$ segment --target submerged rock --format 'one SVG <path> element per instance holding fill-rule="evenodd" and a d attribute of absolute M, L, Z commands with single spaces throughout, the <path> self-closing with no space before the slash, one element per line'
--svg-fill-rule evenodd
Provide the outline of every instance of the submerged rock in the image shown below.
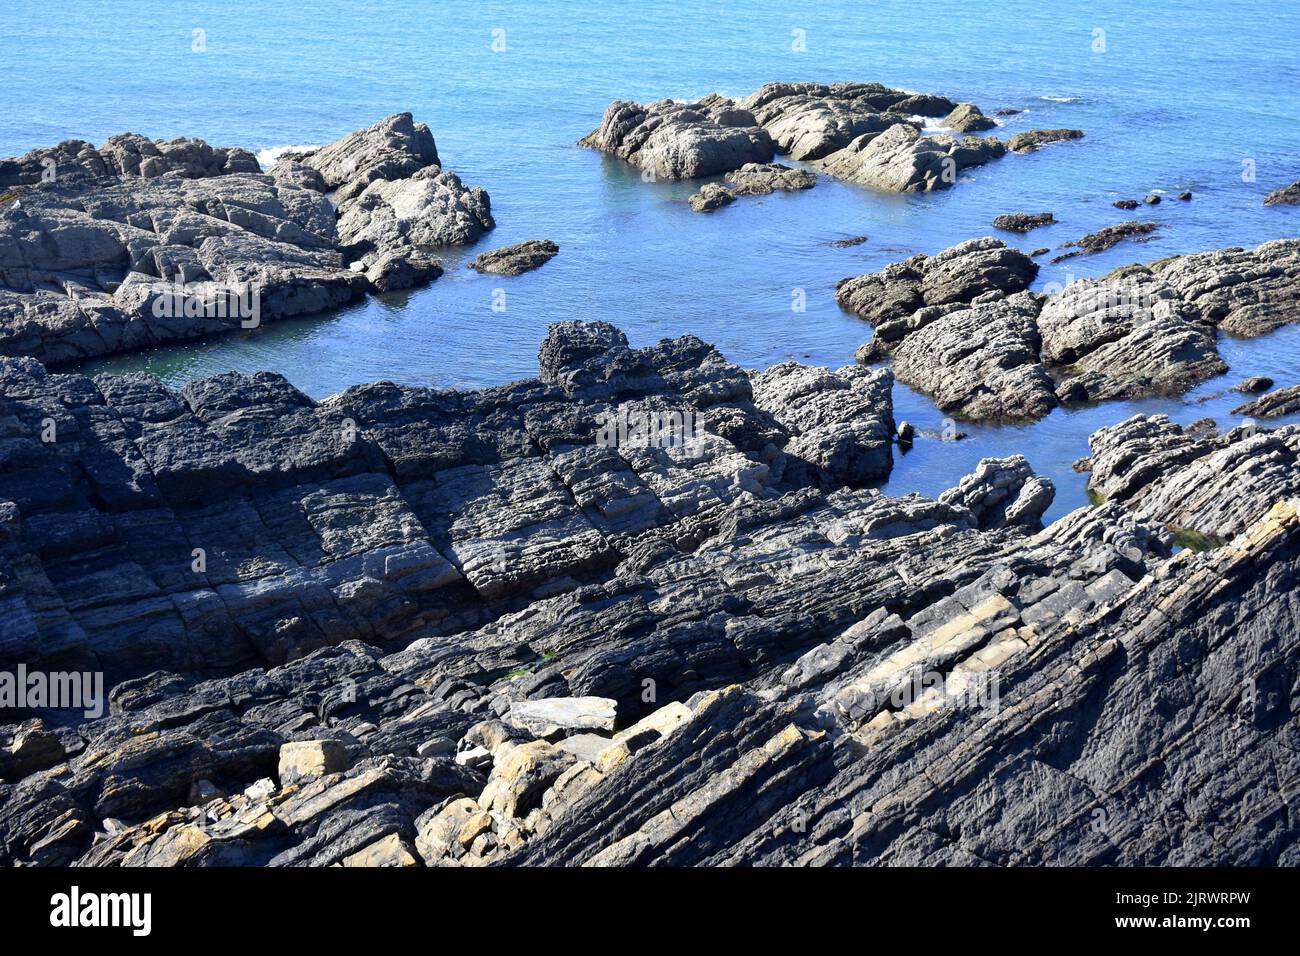
<path fill-rule="evenodd" d="M 1035 151 L 1046 145 L 1054 143 L 1080 139 L 1084 135 L 1081 130 L 1060 128 L 1047 130 L 1035 130 L 1015 135 L 1007 142 L 1006 147 L 1010 151 L 1018 153 L 1026 153 Z"/>
<path fill-rule="evenodd" d="M 559 250 L 559 245 L 550 240 L 530 240 L 510 246 L 480 254 L 470 263 L 470 267 L 482 273 L 491 273 L 514 276 L 539 268 L 556 255 Z"/>
<path fill-rule="evenodd" d="M 1088 234 L 1078 240 L 1066 244 L 1061 248 L 1071 248 L 1075 250 L 1055 257 L 1053 263 L 1064 261 L 1081 255 L 1098 253 L 1109 249 L 1126 239 L 1148 235 L 1156 231 L 1158 223 L 1130 221 L 1103 228 L 1095 233 Z"/>
<path fill-rule="evenodd" d="M 796 191 L 811 188 L 816 185 L 816 175 L 810 171 L 773 163 L 774 164 L 747 164 L 727 174 L 724 178 L 737 196 L 764 195 L 777 191 Z"/>
<path fill-rule="evenodd" d="M 733 191 L 717 183 L 707 183 L 699 191 L 691 195 L 687 200 L 694 211 L 702 213 L 715 211 L 735 201 L 736 195 Z"/>
<path fill-rule="evenodd" d="M 1029 214 L 1022 213 L 1001 215 L 995 218 L 992 224 L 994 228 L 1015 232 L 1024 233 L 1040 227 L 1057 223 L 1051 211 L 1043 213 Z"/>

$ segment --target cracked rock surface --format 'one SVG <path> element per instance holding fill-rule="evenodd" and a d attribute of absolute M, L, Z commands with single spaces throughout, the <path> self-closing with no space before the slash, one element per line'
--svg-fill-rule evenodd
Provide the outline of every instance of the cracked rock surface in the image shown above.
<path fill-rule="evenodd" d="M 199 380 L 177 394 L 142 376 L 58 376 L 29 359 L 0 360 L 6 435 L 0 481 L 0 661 L 107 670 L 109 713 L 98 718 L 39 708 L 0 728 L 0 864 L 459 866 L 538 864 L 1296 864 L 1299 833 L 1286 808 L 1300 780 L 1294 675 L 1300 648 L 1300 511 L 1291 431 L 1210 436 L 1141 417 L 1093 436 L 1093 480 L 1104 502 L 1040 525 L 1055 490 L 1022 456 L 987 460 L 936 499 L 886 496 L 866 485 L 890 465 L 891 372 L 784 365 L 749 375 L 691 336 L 639 350 L 608 323 L 559 323 L 540 347 L 539 378 L 473 393 L 372 384 L 314 403 L 272 373 Z M 1173 555 L 1169 522 L 1228 540 Z M 54 442 L 39 439 L 47 418 L 57 422 Z"/>
<path fill-rule="evenodd" d="M 134 134 L 113 137 L 97 150 L 76 140 L 0 164 L 0 179 L 16 182 L 9 201 L 0 206 L 0 355 L 32 357 L 47 363 L 60 363 L 149 347 L 335 308 L 369 291 L 385 292 L 437 277 L 442 272 L 436 253 L 441 247 L 472 242 L 493 225 L 488 195 L 441 168 L 431 134 L 407 114 L 398 114 L 317 151 L 285 155 L 267 175 L 244 150 L 213 148 L 199 140 L 150 141 Z M 52 182 L 39 178 L 47 159 L 56 173 Z"/>

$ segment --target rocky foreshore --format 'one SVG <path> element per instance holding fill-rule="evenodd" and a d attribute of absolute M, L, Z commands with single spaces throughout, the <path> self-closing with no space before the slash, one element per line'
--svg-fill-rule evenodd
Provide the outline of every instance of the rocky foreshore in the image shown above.
<path fill-rule="evenodd" d="M 4 459 L 0 459 L 0 667 L 105 672 L 110 687 L 106 717 L 31 709 L 0 730 L 0 865 L 982 864 L 1296 864 L 1299 828 L 1287 808 L 1300 780 L 1294 679 L 1300 642 L 1300 510 L 1294 428 L 1189 434 L 1161 419 L 1134 419 L 1094 435 L 1090 482 L 1100 503 L 1041 526 L 1054 489 L 1022 456 L 987 460 L 936 498 L 887 496 L 869 487 L 892 469 L 892 372 L 786 364 L 749 374 L 692 336 L 637 350 L 606 323 L 560 323 L 541 344 L 538 378 L 472 393 L 372 383 L 314 403 L 275 374 L 218 376 L 174 392 L 146 377 L 51 374 L 31 358 L 0 359 Z M 938 292 L 939 263 L 917 267 L 927 308 L 1016 309 L 1029 293 Z M 1193 531 L 1199 547 L 1173 551 Z"/>
<path fill-rule="evenodd" d="M 438 249 L 473 242 L 494 226 L 486 191 L 466 186 L 453 171 L 443 169 L 430 129 L 403 112 L 318 150 L 283 156 L 268 172 L 245 150 L 210 147 L 201 140 L 151 141 L 134 133 L 113 137 L 100 148 L 75 140 L 0 163 L 0 261 L 0 355 L 33 357 L 47 363 L 62 363 L 221 332 L 330 309 L 366 293 L 406 288 L 441 275 Z"/>
<path fill-rule="evenodd" d="M 998 159 L 1008 151 L 1030 152 L 1048 143 L 1082 137 L 1079 130 L 1026 131 L 1005 144 L 996 138 L 971 135 L 997 126 L 973 103 L 958 103 L 941 96 L 912 93 L 872 83 L 768 83 L 746 98 L 735 100 L 713 93 L 693 103 L 670 100 L 647 103 L 617 101 L 608 106 L 600 125 L 578 143 L 626 161 L 654 178 L 685 179 L 730 173 L 751 164 L 768 164 L 776 154 L 807 162 L 844 181 L 893 192 L 925 192 L 952 187 L 962 170 Z M 949 132 L 925 133 L 925 119 L 937 120 Z"/>
<path fill-rule="evenodd" d="M 839 305 L 873 324 L 875 336 L 857 351 L 858 362 L 869 364 L 891 357 L 897 378 L 932 397 L 940 409 L 965 419 L 1009 422 L 1038 420 L 1058 405 L 1178 394 L 1229 369 L 1218 352 L 1217 335 L 1258 336 L 1300 320 L 1300 239 L 1275 240 L 1252 250 L 1233 248 L 1127 266 L 1099 279 L 1078 280 L 1048 295 L 1026 291 L 1039 270 L 1032 259 L 993 237 L 971 240 L 932 256 L 919 255 L 877 273 L 845 279 L 836 287 Z"/>

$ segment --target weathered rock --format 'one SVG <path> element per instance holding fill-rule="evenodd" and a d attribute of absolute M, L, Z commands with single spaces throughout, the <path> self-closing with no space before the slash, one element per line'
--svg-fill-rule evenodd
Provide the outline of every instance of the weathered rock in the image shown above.
<path fill-rule="evenodd" d="M 1009 298 L 980 303 L 942 315 L 912 331 L 893 349 L 895 374 L 902 381 L 930 396 L 941 410 L 975 420 L 1020 421 L 1040 419 L 1056 406 L 1055 385 L 1038 360 L 1040 340 L 1035 322 L 1040 302 L 1024 291 Z"/>
<path fill-rule="evenodd" d="M 327 189 L 334 192 L 335 203 L 342 205 L 359 196 L 372 183 L 378 180 L 393 181 L 405 179 L 430 166 L 440 167 L 440 160 L 432 134 L 425 124 L 415 122 L 410 113 L 397 113 L 367 128 L 350 134 L 320 149 L 283 155 L 282 159 L 302 164 L 319 171 Z"/>
<path fill-rule="evenodd" d="M 1157 205 L 1162 201 L 1162 197 L 1157 194 L 1150 194 L 1144 198 L 1143 202 L 1148 205 Z"/>
<path fill-rule="evenodd" d="M 965 137 L 959 140 L 949 136 L 923 136 L 914 125 L 898 123 L 879 134 L 865 134 L 850 142 L 846 147 L 816 162 L 817 167 L 844 181 L 894 192 L 922 192 L 949 188 L 956 184 L 960 170 L 985 164 L 1004 155 L 1005 147 L 995 138 Z"/>
<path fill-rule="evenodd" d="M 864 135 L 877 135 L 901 120 L 897 107 L 920 107 L 931 111 L 940 100 L 915 99 L 912 94 L 875 84 L 768 83 L 740 102 L 772 136 L 778 152 L 800 161 L 822 159 Z"/>
<path fill-rule="evenodd" d="M 713 94 L 691 104 L 668 100 L 647 104 L 617 101 L 609 106 L 599 127 L 580 141 L 578 145 L 611 154 L 657 177 L 675 179 L 710 176 L 737 169 L 747 163 L 764 163 L 770 160 L 775 148 L 772 138 L 758 123 L 752 114 L 728 99 Z"/>
<path fill-rule="evenodd" d="M 997 124 L 991 119 L 984 115 L 977 105 L 971 103 L 961 103 L 942 120 L 942 125 L 961 133 L 969 133 L 980 132 L 995 128 Z"/>
<path fill-rule="evenodd" d="M 1264 205 L 1300 205 L 1300 180 L 1288 186 L 1282 187 L 1270 193 L 1264 200 Z"/>
<path fill-rule="evenodd" d="M 918 255 L 878 273 L 843 280 L 836 286 L 836 298 L 840 305 L 870 322 L 884 340 L 895 341 L 915 325 L 914 316 L 920 310 L 936 307 L 943 309 L 959 308 L 988 293 L 1011 294 L 1024 290 L 1038 273 L 1038 266 L 1023 254 L 991 236 L 968 241 L 932 256 Z"/>
<path fill-rule="evenodd" d="M 781 164 L 762 164 L 750 163 L 726 174 L 724 178 L 736 196 L 765 195 L 777 191 L 796 191 L 811 188 L 816 185 L 816 175 L 808 170 L 792 168 Z"/>
<path fill-rule="evenodd" d="M 473 241 L 493 225 L 487 193 L 466 187 L 453 173 L 440 170 L 431 134 L 403 113 L 321 149 L 282 157 L 268 177 L 260 174 L 255 158 L 241 150 L 212 149 L 197 139 L 153 143 L 133 134 L 112 138 L 99 150 L 78 142 L 9 162 L 10 174 L 25 183 L 44 159 L 67 164 L 67 175 L 29 187 L 19 202 L 0 205 L 0 355 L 29 355 L 46 362 L 65 362 L 148 347 L 334 308 L 369 290 L 384 292 L 440 276 L 436 248 Z M 325 194 L 331 188 L 340 215 Z"/>
<path fill-rule="evenodd" d="M 1121 502 L 1143 518 L 1216 541 L 1225 541 L 1245 529 L 1276 502 L 1300 493 L 1300 472 L 1297 468 L 1300 434 L 1293 426 L 1266 433 L 1242 427 L 1221 436 L 1197 436 L 1161 416 L 1138 416 L 1095 433 L 1090 440 L 1094 465 L 1088 486 L 1098 497 Z"/>
<path fill-rule="evenodd" d="M 1035 130 L 1015 135 L 1007 142 L 1006 147 L 1010 151 L 1018 153 L 1027 153 L 1035 151 L 1046 145 L 1054 143 L 1080 139 L 1084 135 L 1082 131 L 1075 129 L 1063 129 Z"/>
<path fill-rule="evenodd" d="M 1101 229 L 1095 233 L 1088 234 L 1078 240 L 1066 244 L 1061 248 L 1069 248 L 1075 250 L 1055 257 L 1052 261 L 1056 263 L 1086 254 L 1093 254 L 1107 250 L 1124 240 L 1136 237 L 1147 236 L 1156 231 L 1158 223 L 1130 221 Z"/>
<path fill-rule="evenodd" d="M 516 701 L 511 705 L 506 719 L 509 723 L 526 731 L 537 738 L 551 737 L 563 731 L 600 730 L 612 732 L 615 726 L 617 701 L 600 697 L 573 697 Z"/>
<path fill-rule="evenodd" d="M 531 240 L 480 254 L 470 263 L 471 267 L 482 273 L 491 273 L 514 276 L 539 268 L 556 255 L 559 250 L 559 245 L 550 240 Z"/>
<path fill-rule="evenodd" d="M 730 204 L 736 200 L 736 193 L 718 183 L 707 183 L 697 192 L 691 195 L 688 200 L 693 210 L 700 213 L 711 212 Z"/>
<path fill-rule="evenodd" d="M 43 183 L 70 182 L 107 177 L 151 178 L 170 176 L 193 179 L 240 173 L 260 173 L 260 167 L 252 153 L 239 148 L 212 147 L 200 139 L 150 140 L 136 133 L 125 133 L 111 137 L 98 149 L 88 142 L 77 140 L 65 141 L 52 148 L 35 149 L 21 157 L 0 161 L 0 188 Z"/>
<path fill-rule="evenodd" d="M 1054 216 L 1049 212 L 1033 214 L 1007 214 L 996 217 L 992 224 L 994 228 L 1012 232 L 1025 233 L 1039 227 L 1056 223 Z"/>
<path fill-rule="evenodd" d="M 292 741 L 282 745 L 279 750 L 278 777 L 282 786 L 330 774 L 346 771 L 350 764 L 346 750 L 342 744 L 334 740 Z"/>
<path fill-rule="evenodd" d="M 1272 418 L 1295 414 L 1300 411 L 1300 386 L 1293 386 L 1273 391 L 1253 401 L 1244 404 L 1232 410 L 1233 414 L 1251 417 Z M 1270 381 L 1264 388 L 1271 387 Z"/>
<path fill-rule="evenodd" d="M 1234 390 L 1246 394 L 1254 394 L 1264 392 L 1273 387 L 1274 383 L 1273 379 L 1266 376 L 1252 376 L 1239 384 Z"/>

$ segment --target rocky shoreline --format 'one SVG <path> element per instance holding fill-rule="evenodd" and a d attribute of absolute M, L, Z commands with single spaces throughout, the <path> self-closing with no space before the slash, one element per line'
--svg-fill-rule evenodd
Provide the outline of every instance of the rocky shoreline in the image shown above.
<path fill-rule="evenodd" d="M 372 382 L 314 401 L 276 372 L 218 374 L 173 390 L 147 375 L 61 373 L 58 364 L 248 326 L 245 312 L 186 311 L 254 289 L 259 323 L 437 279 L 440 249 L 473 243 L 494 227 L 489 196 L 443 168 L 431 131 L 403 112 L 321 148 L 285 154 L 265 173 L 247 151 L 123 134 L 98 147 L 74 140 L 0 164 L 0 763 L 0 866 L 987 865 L 1300 865 L 1300 824 L 1289 809 L 1300 783 L 1300 425 L 1269 423 L 1300 411 L 1300 385 L 1258 377 L 1239 384 L 1241 424 L 1226 430 L 1141 413 L 1096 429 L 1080 462 L 1092 503 L 1043 525 L 1057 489 L 1023 454 L 987 458 L 936 496 L 882 494 L 899 454 L 930 438 L 895 416 L 896 379 L 961 421 L 1023 424 L 1084 403 L 1179 394 L 1227 370 L 1219 336 L 1257 337 L 1300 320 L 1300 239 L 1172 257 L 1034 293 L 1039 264 L 995 237 L 982 237 L 839 282 L 836 300 L 874 330 L 851 364 L 832 369 L 790 362 L 748 371 L 691 334 L 637 349 L 608 321 L 557 322 L 540 344 L 536 377 L 472 392 Z M 742 197 L 813 188 L 816 173 L 772 162 L 779 154 L 848 182 L 904 193 L 948 188 L 960 169 L 1078 139 L 1079 130 L 1034 130 L 1000 142 L 979 106 L 868 84 L 776 84 L 743 98 L 613 104 L 583 143 L 663 179 L 719 176 L 689 198 L 695 211 L 712 212 Z M 539 238 L 480 253 L 467 267 L 514 277 L 546 265 L 560 246 Z M 95 676 L 105 694 L 72 707 L 31 692 L 27 676 Z M 1063 259 L 1142 239 L 1149 224 L 1123 223 L 1068 244 Z M 1021 233 L 1056 222 L 1050 212 L 999 216 L 995 227 Z M 926 133 L 927 117 L 960 135 Z"/>
<path fill-rule="evenodd" d="M 132 133 L 112 138 L 99 149 L 74 140 L 0 164 L 0 355 L 32 357 L 56 365 L 331 310 L 364 294 L 395 291 L 437 278 L 442 273 L 438 250 L 473 242 L 494 226 L 487 192 L 466 186 L 453 171 L 443 169 L 429 128 L 403 112 L 315 151 L 285 154 L 265 173 L 246 150 L 213 148 L 200 140 L 152 141 Z M 226 308 L 231 298 L 246 302 L 243 309 Z"/>
<path fill-rule="evenodd" d="M 538 378 L 473 393 L 372 384 L 314 403 L 274 374 L 219 376 L 173 392 L 145 376 L 52 375 L 32 359 L 0 359 L 7 447 L 0 479 L 0 660 L 34 667 L 107 672 L 111 713 L 98 721 L 46 710 L 0 732 L 0 863 L 7 865 L 380 865 L 810 863 L 1294 863 L 1298 835 L 1285 804 L 1300 777 L 1293 719 L 1300 553 L 1300 433 L 1294 426 L 1206 435 L 1142 416 L 1096 433 L 1088 468 L 1098 503 L 1041 527 L 1054 488 L 1020 457 L 988 460 L 936 499 L 885 496 L 869 487 L 893 466 L 892 372 L 785 365 L 749 374 L 692 336 L 637 350 L 606 323 L 561 323 L 541 343 Z M 1173 529 L 1200 534 L 1210 547 L 1178 551 Z M 58 440 L 39 440 L 50 419 Z"/>

